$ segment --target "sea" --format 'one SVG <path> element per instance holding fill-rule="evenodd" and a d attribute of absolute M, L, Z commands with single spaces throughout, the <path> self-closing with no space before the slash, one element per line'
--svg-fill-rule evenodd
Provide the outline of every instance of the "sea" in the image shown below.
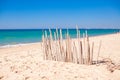
<path fill-rule="evenodd" d="M 49 38 L 50 31 L 49 33 L 49 29 L 0 29 L 0 47 L 8 47 L 12 45 L 17 45 L 31 43 L 41 42 L 42 40 L 42 36 L 46 30 L 48 36 Z M 87 32 L 88 36 L 98 36 L 103 35 L 116 33 L 120 31 L 119 29 L 79 29 L 81 35 L 79 36 L 83 37 L 81 36 L 86 32 Z M 77 37 L 77 33 L 76 29 L 62 29 L 63 40 L 64 39 L 65 39 L 67 32 L 68 32 L 71 38 L 75 38 Z M 52 34 L 53 36 L 55 31 L 56 33 L 56 29 L 51 29 Z M 60 29 L 58 29 L 58 33 L 60 33 Z"/>

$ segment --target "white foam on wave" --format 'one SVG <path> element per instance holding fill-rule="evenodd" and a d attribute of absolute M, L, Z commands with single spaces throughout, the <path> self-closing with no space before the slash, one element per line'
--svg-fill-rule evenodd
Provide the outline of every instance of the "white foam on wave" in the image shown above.
<path fill-rule="evenodd" d="M 38 43 L 40 42 L 35 42 L 33 43 L 23 43 L 13 44 L 1 45 L 0 44 L 0 48 L 7 48 L 19 46 L 28 45 Z"/>
<path fill-rule="evenodd" d="M 19 46 L 24 45 L 22 44 L 18 43 L 20 44 L 9 44 L 1 46 L 0 47 L 1 48 L 6 48 Z"/>

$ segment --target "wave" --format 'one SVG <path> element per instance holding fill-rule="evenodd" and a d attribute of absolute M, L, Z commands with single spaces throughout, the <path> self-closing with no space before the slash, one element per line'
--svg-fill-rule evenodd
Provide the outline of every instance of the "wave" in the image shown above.
<path fill-rule="evenodd" d="M 3 48 L 7 48 L 19 46 L 27 45 L 39 43 L 37 42 L 35 42 L 33 43 L 23 43 L 13 44 L 1 45 L 0 44 L 0 49 Z"/>

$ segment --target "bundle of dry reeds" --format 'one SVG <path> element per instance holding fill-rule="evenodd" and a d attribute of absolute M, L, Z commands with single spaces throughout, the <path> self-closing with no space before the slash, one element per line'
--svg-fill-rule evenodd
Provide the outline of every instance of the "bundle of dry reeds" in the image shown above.
<path fill-rule="evenodd" d="M 57 28 L 55 33 L 54 31 L 54 36 L 52 36 L 52 32 L 49 28 L 49 32 L 50 34 L 48 37 L 46 30 L 44 33 L 42 39 L 43 45 L 44 55 L 44 59 L 47 60 L 53 60 L 58 61 L 71 62 L 79 64 L 85 64 L 89 65 L 92 64 L 93 60 L 93 55 L 94 45 L 94 41 L 90 46 L 89 38 L 87 34 L 87 32 L 87 30 L 85 35 L 83 35 L 83 39 L 80 38 L 80 32 L 78 28 L 79 27 L 76 27 L 77 35 L 77 40 L 71 39 L 69 35 L 69 30 L 67 30 L 66 39 L 67 40 L 63 40 L 62 34 L 62 30 L 61 28 L 58 34 L 58 30 Z M 99 52 L 98 53 L 99 55 Z"/>

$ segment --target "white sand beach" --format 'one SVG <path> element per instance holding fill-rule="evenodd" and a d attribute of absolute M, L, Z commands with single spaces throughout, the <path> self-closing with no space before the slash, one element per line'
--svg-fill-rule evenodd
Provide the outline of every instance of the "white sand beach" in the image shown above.
<path fill-rule="evenodd" d="M 118 33 L 114 34 L 104 35 L 100 36 L 90 37 L 90 42 L 93 42 L 93 40 L 95 45 L 94 48 L 94 53 L 97 53 L 100 40 L 102 42 L 100 51 L 99 60 L 107 59 L 111 59 L 112 62 L 117 66 L 119 66 L 118 68 L 114 68 L 115 66 L 111 64 L 107 63 L 101 63 L 98 65 L 83 65 L 71 63 L 55 61 L 45 60 L 43 60 L 43 54 L 42 47 L 41 43 L 36 43 L 24 45 L 9 47 L 4 48 L 0 48 L 0 80 L 120 80 L 120 66 L 120 33 Z M 93 54 L 94 58 L 96 58 L 96 54 Z M 110 68 L 114 70 L 111 72 Z"/>

